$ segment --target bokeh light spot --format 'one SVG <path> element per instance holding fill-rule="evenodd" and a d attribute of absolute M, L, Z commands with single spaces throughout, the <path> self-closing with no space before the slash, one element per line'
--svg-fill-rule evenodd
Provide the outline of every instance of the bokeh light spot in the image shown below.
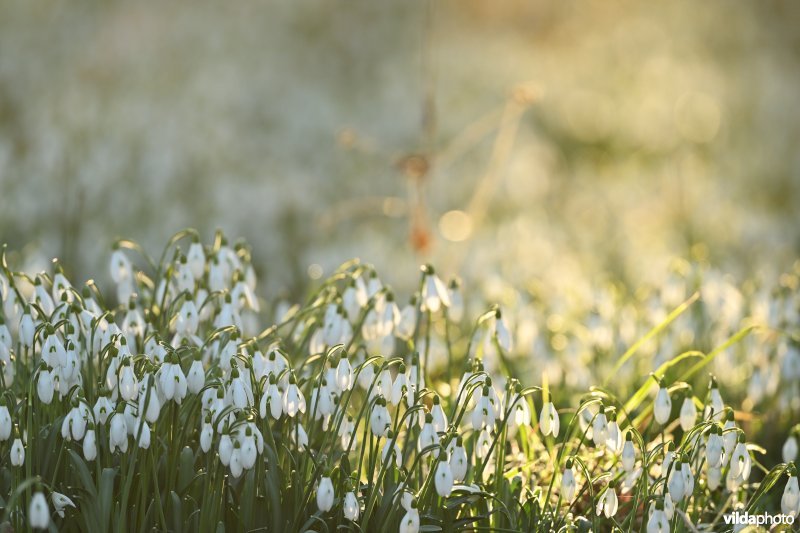
<path fill-rule="evenodd" d="M 308 275 L 311 279 L 316 280 L 321 278 L 324 273 L 322 266 L 316 263 L 309 265 L 307 271 Z"/>
<path fill-rule="evenodd" d="M 453 210 L 445 213 L 439 220 L 439 228 L 442 235 L 445 239 L 454 242 L 460 242 L 469 238 L 472 233 L 472 220 L 470 215 L 460 210 Z"/>

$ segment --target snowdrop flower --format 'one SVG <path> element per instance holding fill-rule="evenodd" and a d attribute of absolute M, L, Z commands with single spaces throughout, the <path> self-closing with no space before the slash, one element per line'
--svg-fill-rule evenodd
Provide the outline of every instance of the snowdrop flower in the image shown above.
<path fill-rule="evenodd" d="M 513 346 L 513 342 L 511 334 L 502 316 L 501 310 L 497 309 L 495 313 L 494 328 L 494 336 L 498 344 L 503 351 L 507 353 L 512 351 Z"/>
<path fill-rule="evenodd" d="M 668 520 L 672 520 L 674 516 L 675 507 L 671 496 L 668 491 L 664 491 L 663 501 L 664 505 L 664 512 Z"/>
<path fill-rule="evenodd" d="M 87 432 L 83 440 L 83 446 L 82 446 L 84 458 L 88 461 L 92 461 L 97 457 L 96 437 L 94 425 L 91 423 L 89 423 Z"/>
<path fill-rule="evenodd" d="M 397 406 L 404 397 L 408 397 L 408 385 L 405 365 L 401 363 L 398 369 L 398 373 L 392 385 L 391 392 L 391 401 L 392 405 Z M 414 404 L 409 401 L 409 407 Z"/>
<path fill-rule="evenodd" d="M 249 469 L 253 467 L 257 458 L 257 452 L 256 439 L 251 428 L 247 427 L 245 431 L 245 437 L 242 439 L 240 456 L 243 469 Z"/>
<path fill-rule="evenodd" d="M 175 327 L 176 333 L 172 340 L 172 345 L 179 345 L 182 340 L 186 339 L 192 342 L 197 346 L 203 343 L 196 334 L 199 324 L 200 318 L 198 313 L 197 306 L 194 301 L 189 299 L 183 302 L 175 322 Z"/>
<path fill-rule="evenodd" d="M 476 443 L 475 450 L 476 456 L 480 459 L 484 459 L 488 453 L 491 447 L 492 443 L 491 437 L 487 428 L 485 428 L 479 433 L 478 439 Z"/>
<path fill-rule="evenodd" d="M 256 313 L 260 312 L 260 305 L 258 299 L 255 294 L 254 290 L 246 280 L 247 275 L 254 275 L 252 268 L 248 268 L 248 274 L 244 274 L 240 271 L 236 271 L 234 276 L 235 284 L 231 292 L 232 299 L 237 312 L 246 308 L 251 310 Z"/>
<path fill-rule="evenodd" d="M 667 487 L 674 503 L 682 501 L 686 493 L 686 488 L 684 482 L 684 477 L 682 473 L 683 463 L 679 460 L 674 464 L 667 481 Z"/>
<path fill-rule="evenodd" d="M 0 315 L 0 345 L 3 345 L 6 349 L 11 349 L 13 343 L 12 339 L 11 334 L 5 322 L 5 319 Z M 2 298 L 2 288 L 0 288 L 0 298 Z"/>
<path fill-rule="evenodd" d="M 229 466 L 230 462 L 233 452 L 233 442 L 231 438 L 230 434 L 226 433 L 221 435 L 220 440 L 218 451 L 219 458 L 221 463 L 225 466 Z"/>
<path fill-rule="evenodd" d="M 352 438 L 354 447 L 357 445 L 357 439 L 354 438 L 355 424 L 352 415 L 347 415 L 342 421 L 339 427 L 339 432 L 338 434 L 341 440 L 341 446 L 343 450 L 347 450 L 349 444 Z"/>
<path fill-rule="evenodd" d="M 730 464 L 730 469 L 733 477 L 741 477 L 745 480 L 749 478 L 751 467 L 751 459 L 742 435 L 740 435 L 738 442 L 732 454 Z"/>
<path fill-rule="evenodd" d="M 47 325 L 44 331 L 45 340 L 42 346 L 42 360 L 46 362 L 49 367 L 60 367 L 66 360 L 66 351 L 63 343 L 59 338 L 54 329 L 51 325 Z"/>
<path fill-rule="evenodd" d="M 142 420 L 138 420 L 134 431 L 134 435 L 138 437 L 137 442 L 139 447 L 143 449 L 148 449 L 150 445 L 151 441 L 151 431 L 149 426 L 146 422 Z"/>
<path fill-rule="evenodd" d="M 556 409 L 552 402 L 548 402 L 543 405 L 540 415 L 539 424 L 541 430 L 544 436 L 552 434 L 554 438 L 558 437 L 560 429 L 560 418 Z M 527 403 L 523 399 L 518 403 Z"/>
<path fill-rule="evenodd" d="M 679 421 L 680 419 L 680 424 L 684 432 L 688 431 L 694 427 L 697 417 L 697 411 L 690 393 L 684 400 L 680 412 Z"/>
<path fill-rule="evenodd" d="M 335 312 L 327 318 L 323 326 L 322 333 L 322 339 L 325 346 L 333 346 L 337 344 L 347 344 L 352 337 L 352 327 L 346 318 L 344 309 L 337 306 Z"/>
<path fill-rule="evenodd" d="M 193 277 L 196 279 L 202 279 L 204 272 L 206 259 L 203 246 L 195 236 L 189 247 L 186 257 L 186 262 L 190 269 Z"/>
<path fill-rule="evenodd" d="M 349 520 L 354 522 L 357 521 L 360 514 L 360 505 L 356 496 L 354 492 L 348 491 L 345 496 L 343 506 L 343 511 L 345 519 Z"/>
<path fill-rule="evenodd" d="M 4 397 L 0 397 L 0 441 L 6 441 L 10 437 L 12 429 L 12 423 L 9 410 L 6 404 L 6 401 Z"/>
<path fill-rule="evenodd" d="M 709 467 L 707 471 L 707 482 L 709 489 L 713 491 L 717 489 L 721 485 L 722 477 L 722 471 L 720 467 Z"/>
<path fill-rule="evenodd" d="M 64 419 L 62 423 L 61 432 L 63 438 L 68 441 L 73 440 L 79 441 L 83 439 L 86 431 L 88 412 L 88 408 L 81 402 L 75 404 Z"/>
<path fill-rule="evenodd" d="M 611 518 L 616 515 L 618 508 L 618 500 L 615 489 L 616 483 L 612 480 L 602 497 L 598 503 L 596 511 L 596 515 L 604 514 L 607 518 Z"/>
<path fill-rule="evenodd" d="M 306 411 L 306 404 L 304 396 L 297 386 L 295 376 L 291 375 L 288 387 L 286 389 L 283 396 L 283 410 L 289 417 L 294 418 L 298 412 L 305 413 Z"/>
<path fill-rule="evenodd" d="M 50 522 L 50 514 L 47 502 L 43 493 L 37 492 L 33 494 L 30 504 L 28 516 L 29 518 L 29 524 L 32 529 L 47 529 Z"/>
<path fill-rule="evenodd" d="M 709 397 L 709 402 L 706 406 L 704 412 L 704 418 L 708 420 L 711 416 L 715 421 L 722 421 L 725 411 L 725 407 L 717 383 L 716 378 L 712 376 L 710 384 Z"/>
<path fill-rule="evenodd" d="M 416 392 L 426 387 L 425 385 L 424 373 L 420 371 L 419 360 L 419 354 L 415 352 L 412 356 L 411 364 L 409 368 L 407 382 L 411 392 L 409 396 L 409 401 L 416 401 Z"/>
<path fill-rule="evenodd" d="M 298 423 L 295 430 L 290 432 L 290 437 L 293 443 L 300 449 L 304 449 L 308 447 L 308 436 L 302 424 Z"/>
<path fill-rule="evenodd" d="M 420 519 L 416 500 L 412 500 L 410 507 L 400 522 L 399 533 L 418 533 L 420 528 Z"/>
<path fill-rule="evenodd" d="M 454 477 L 448 460 L 447 454 L 443 449 L 439 455 L 439 462 L 436 469 L 435 476 L 435 487 L 440 497 L 448 497 L 452 491 L 454 481 Z"/>
<path fill-rule="evenodd" d="M 437 432 L 445 432 L 447 428 L 447 417 L 441 405 L 441 401 L 439 396 L 436 393 L 433 398 L 433 403 L 431 411 L 433 428 Z"/>
<path fill-rule="evenodd" d="M 38 371 L 37 390 L 38 398 L 43 404 L 48 405 L 52 402 L 54 391 L 55 390 L 50 367 L 44 366 Z"/>
<path fill-rule="evenodd" d="M 342 296 L 342 305 L 349 319 L 354 321 L 358 319 L 362 308 L 366 303 L 367 299 L 366 290 L 359 292 L 355 278 L 351 278 Z"/>
<path fill-rule="evenodd" d="M 461 436 L 458 436 L 456 440 L 450 456 L 450 463 L 451 471 L 453 475 L 454 481 L 459 482 L 465 479 L 468 467 L 468 459 L 466 451 L 463 445 L 463 441 Z"/>
<path fill-rule="evenodd" d="M 107 395 L 107 392 L 103 391 L 98 398 L 93 409 L 94 418 L 101 424 L 105 424 L 110 414 L 114 411 L 114 407 Z"/>
<path fill-rule="evenodd" d="M 380 437 L 386 435 L 391 423 L 391 417 L 386 406 L 386 402 L 380 395 L 376 400 L 370 419 L 370 426 L 372 431 L 375 436 Z"/>
<path fill-rule="evenodd" d="M 508 392 L 511 398 L 510 402 L 511 410 L 507 424 L 508 434 L 508 438 L 513 438 L 518 432 L 520 427 L 525 426 L 530 427 L 531 421 L 531 417 L 530 408 L 526 400 L 519 394 L 521 388 L 516 380 L 514 380 L 508 383 L 510 384 Z"/>
<path fill-rule="evenodd" d="M 185 376 L 180 366 L 177 354 L 170 354 L 166 359 L 157 373 L 160 389 L 166 401 L 173 400 L 179 405 L 188 392 L 188 388 Z"/>
<path fill-rule="evenodd" d="M 424 309 L 432 313 L 436 313 L 443 307 L 450 307 L 451 304 L 448 291 L 441 279 L 436 275 L 433 266 L 427 265 L 423 267 L 424 276 L 422 288 L 422 301 Z"/>
<path fill-rule="evenodd" d="M 438 434 L 433 426 L 433 418 L 430 412 L 425 414 L 425 421 L 419 436 L 418 445 L 418 450 L 422 450 L 429 446 L 438 445 L 440 441 Z"/>
<path fill-rule="evenodd" d="M 211 422 L 211 416 L 209 413 L 206 418 L 202 425 L 200 436 L 200 447 L 204 453 L 208 453 L 211 447 L 213 436 L 213 428 Z"/>
<path fill-rule="evenodd" d="M 36 276 L 34 283 L 34 299 L 44 313 L 44 314 L 48 316 L 52 315 L 55 309 L 55 304 L 51 296 L 44 288 L 41 276 Z"/>
<path fill-rule="evenodd" d="M 375 332 L 377 336 L 382 337 L 391 335 L 396 325 L 400 319 L 400 312 L 396 303 L 393 292 L 387 291 L 383 302 L 378 314 L 377 326 Z"/>
<path fill-rule="evenodd" d="M 386 434 L 386 441 L 381 450 L 381 462 L 385 464 L 390 453 L 394 459 L 395 466 L 399 469 L 401 465 L 402 457 L 401 451 L 395 440 L 393 445 L 394 434 L 390 429 Z"/>
<path fill-rule="evenodd" d="M 624 442 L 621 431 L 618 424 L 615 410 L 611 411 L 608 416 L 609 420 L 607 427 L 607 431 L 608 435 L 606 441 L 606 446 L 611 453 L 618 454 L 622 453 Z"/>
<path fill-rule="evenodd" d="M 685 461 L 682 463 L 681 474 L 683 478 L 684 490 L 684 495 L 686 498 L 690 498 L 694 492 L 695 480 L 694 475 L 691 469 L 691 464 Z"/>
<path fill-rule="evenodd" d="M 800 435 L 800 426 L 796 426 L 792 431 L 782 447 L 782 455 L 783 461 L 787 463 L 796 461 L 798 456 L 798 435 Z M 2 440 L 2 434 L 0 434 L 0 440 Z"/>
<path fill-rule="evenodd" d="M 625 442 L 622 449 L 621 458 L 623 466 L 626 472 L 631 473 L 633 470 L 635 463 L 635 459 L 636 459 L 634 447 L 632 441 L 632 435 L 630 431 L 626 433 L 626 437 Z"/>
<path fill-rule="evenodd" d="M 30 307 L 26 306 L 18 327 L 19 335 L 19 339 L 23 347 L 29 350 L 32 348 L 33 344 L 36 326 L 31 315 Z"/>
<path fill-rule="evenodd" d="M 791 468 L 789 479 L 784 489 L 781 500 L 781 512 L 785 515 L 790 515 L 797 518 L 800 513 L 800 489 L 796 472 Z"/>
<path fill-rule="evenodd" d="M 561 486 L 561 494 L 563 499 L 570 504 L 574 501 L 577 486 L 572 459 L 567 459 L 566 466 L 562 475 Z"/>
<path fill-rule="evenodd" d="M 187 257 L 181 254 L 179 258 L 178 257 L 177 271 L 175 275 L 176 283 L 178 291 L 183 292 L 185 291 L 191 293 L 194 291 L 196 282 L 194 274 L 191 267 L 189 266 Z"/>
<path fill-rule="evenodd" d="M 10 459 L 12 466 L 20 467 L 24 464 L 25 456 L 25 450 L 23 446 L 22 441 L 19 437 L 15 438 L 11 447 L 10 454 Z"/>
<path fill-rule="evenodd" d="M 376 296 L 383 287 L 383 285 L 377 275 L 374 269 L 370 268 L 366 288 L 366 293 L 369 298 Z"/>
<path fill-rule="evenodd" d="M 597 447 L 605 445 L 608 439 L 608 424 L 605 412 L 605 407 L 601 404 L 599 411 L 595 417 L 592 424 L 592 437 Z"/>
<path fill-rule="evenodd" d="M 232 294 L 226 291 L 223 303 L 218 313 L 214 319 L 214 326 L 217 328 L 227 327 L 232 325 L 237 327 L 241 331 L 243 327 L 241 316 L 233 304 Z"/>
<path fill-rule="evenodd" d="M 70 498 L 63 494 L 55 491 L 51 493 L 51 499 L 53 503 L 55 511 L 62 519 L 65 515 L 65 508 L 70 507 L 74 508 L 76 507 L 74 503 Z"/>
<path fill-rule="evenodd" d="M 237 441 L 233 441 L 233 449 L 230 455 L 228 467 L 230 468 L 231 474 L 234 478 L 239 478 L 243 472 L 243 466 L 241 458 L 241 444 Z"/>
<path fill-rule="evenodd" d="M 188 373 L 186 377 L 187 387 L 188 391 L 193 394 L 198 394 L 202 389 L 205 384 L 205 375 L 199 351 L 197 353 L 194 360 L 191 365 Z"/>
<path fill-rule="evenodd" d="M 663 426 L 668 422 L 671 414 L 672 404 L 668 391 L 664 385 L 663 380 L 661 380 L 659 388 L 654 405 L 654 416 L 657 423 Z"/>
<path fill-rule="evenodd" d="M 475 431 L 480 431 L 484 428 L 494 429 L 496 418 L 495 404 L 490 399 L 490 391 L 491 387 L 484 384 L 481 397 L 477 401 L 474 409 L 471 415 L 471 420 L 472 426 Z"/>
<path fill-rule="evenodd" d="M 646 533 L 669 533 L 670 529 L 670 525 L 664 510 L 664 502 L 658 501 L 655 509 L 648 519 Z"/>
<path fill-rule="evenodd" d="M 135 400 L 138 394 L 138 382 L 135 375 L 129 358 L 125 358 L 122 362 L 122 367 L 120 371 L 119 388 L 120 394 L 124 400 L 129 402 Z"/>
<path fill-rule="evenodd" d="M 244 409 L 252 404 L 252 390 L 248 385 L 240 374 L 237 365 L 234 364 L 231 369 L 230 380 L 228 387 L 228 393 L 234 406 L 238 409 Z"/>
<path fill-rule="evenodd" d="M 416 328 L 418 317 L 418 307 L 415 295 L 406 306 L 402 310 L 400 313 L 399 319 L 395 325 L 394 332 L 397 337 L 403 340 L 409 340 L 413 335 Z"/>
<path fill-rule="evenodd" d="M 134 347 L 134 351 L 136 351 L 136 339 L 143 337 L 146 325 L 144 318 L 141 312 L 136 306 L 135 300 L 132 297 L 128 306 L 128 311 L 123 320 L 121 328 L 125 335 L 131 339 Z"/>
<path fill-rule="evenodd" d="M 721 429 L 716 425 L 711 428 L 707 439 L 705 452 L 707 464 L 712 468 L 719 468 L 723 462 L 723 440 L 721 434 Z"/>
<path fill-rule="evenodd" d="M 220 292 L 225 290 L 227 286 L 226 275 L 224 266 L 220 264 L 219 260 L 215 255 L 212 259 L 209 265 L 208 274 L 208 287 L 211 292 Z"/>
<path fill-rule="evenodd" d="M 282 416 L 283 400 L 280 391 L 278 388 L 276 379 L 274 375 L 270 374 L 269 379 L 269 384 L 266 393 L 262 395 L 259 407 L 259 414 L 262 419 L 267 418 L 267 407 L 269 407 L 269 412 L 273 419 L 277 420 Z"/>
<path fill-rule="evenodd" d="M 332 508 L 334 500 L 334 488 L 330 477 L 325 476 L 321 479 L 317 489 L 316 498 L 318 507 L 321 512 L 328 512 Z"/>
<path fill-rule="evenodd" d="M 11 386 L 14 380 L 15 374 L 15 366 L 12 360 L 12 356 L 9 347 L 2 342 L 0 342 L 0 371 L 3 373 L 0 376 L 2 385 L 7 388 Z"/>
<path fill-rule="evenodd" d="M 360 371 L 357 376 L 356 380 L 358 384 L 362 389 L 367 390 L 371 387 L 375 377 L 375 369 L 373 364 L 367 364 L 363 365 Z M 380 386 L 376 386 L 374 390 L 378 389 Z"/>
<path fill-rule="evenodd" d="M 347 357 L 347 353 L 343 350 L 340 355 L 339 363 L 336 368 L 336 385 L 339 391 L 346 391 L 352 388 L 354 380 L 354 376 L 352 367 Z"/>
<path fill-rule="evenodd" d="M 118 409 L 110 418 L 109 443 L 110 452 L 114 453 L 117 448 L 124 453 L 127 451 L 128 445 L 128 429 L 126 419 L 122 411 Z"/>
<path fill-rule="evenodd" d="M 114 283 L 119 284 L 128 281 L 132 278 L 133 270 L 132 265 L 122 250 L 120 249 L 118 244 L 115 244 L 110 260 L 109 271 L 112 279 Z"/>
<path fill-rule="evenodd" d="M 745 483 L 746 479 L 742 476 L 742 472 L 735 474 L 733 468 L 728 468 L 727 474 L 725 478 L 726 487 L 730 492 L 734 492 L 738 490 Z"/>
<path fill-rule="evenodd" d="M 385 398 L 391 399 L 393 386 L 393 382 L 389 368 L 384 368 L 380 373 L 375 389 L 376 392 L 373 392 L 373 394 L 379 394 Z"/>
<path fill-rule="evenodd" d="M 725 415 L 726 420 L 723 429 L 723 444 L 725 460 L 730 457 L 738 441 L 738 431 L 734 419 L 734 414 L 732 410 L 728 409 Z"/>

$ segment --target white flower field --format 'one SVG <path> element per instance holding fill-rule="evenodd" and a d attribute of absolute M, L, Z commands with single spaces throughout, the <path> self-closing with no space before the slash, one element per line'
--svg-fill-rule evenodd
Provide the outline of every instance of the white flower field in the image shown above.
<path fill-rule="evenodd" d="M 612 378 L 582 388 L 570 375 L 593 374 L 592 363 L 566 351 L 558 363 L 565 377 L 517 357 L 526 310 L 487 305 L 476 317 L 465 312 L 478 301 L 468 288 L 441 279 L 432 266 L 423 266 L 413 294 L 394 294 L 388 279 L 358 260 L 343 265 L 298 303 L 269 302 L 258 296 L 250 248 L 241 241 L 232 246 L 221 233 L 204 246 L 193 229 L 176 234 L 156 260 L 130 240 L 115 243 L 108 267 L 116 292 L 104 295 L 92 281 L 74 286 L 57 261 L 50 272 L 28 273 L 12 270 L 3 254 L 1 290 L 0 507 L 5 528 L 93 531 L 531 531 L 719 531 L 729 513 L 781 513 L 791 524 L 800 510 L 796 465 L 800 426 L 791 427 L 799 412 L 800 354 L 792 333 L 798 320 L 797 272 L 785 276 L 786 289 L 761 288 L 710 329 L 705 323 L 723 310 L 709 285 L 678 303 L 635 339 L 640 326 L 613 312 L 588 319 L 587 342 L 613 362 Z M 762 376 L 733 386 L 708 374 L 716 362 L 726 360 L 732 373 L 742 347 L 771 346 L 775 357 L 764 360 Z M 657 362 L 639 352 L 654 338 L 673 349 Z M 770 408 L 777 427 L 767 430 L 754 421 L 753 405 Z M 753 429 L 782 439 L 779 460 L 770 454 Z M 655 308 L 676 297 L 663 292 L 645 303 Z M 682 344 L 707 344 L 712 339 L 713 348 L 677 350 Z M 560 329 L 551 323 L 538 337 L 557 336 Z M 557 356 L 542 348 L 542 361 Z"/>

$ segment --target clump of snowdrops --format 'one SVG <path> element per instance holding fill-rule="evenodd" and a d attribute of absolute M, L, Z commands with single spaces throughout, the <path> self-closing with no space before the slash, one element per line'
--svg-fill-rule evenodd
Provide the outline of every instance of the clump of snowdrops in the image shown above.
<path fill-rule="evenodd" d="M 706 364 L 746 334 L 735 335 L 685 369 L 683 355 L 669 360 L 641 379 L 639 391 L 624 400 L 597 386 L 568 405 L 555 405 L 544 377 L 514 374 L 511 333 L 500 309 L 492 306 L 472 321 L 464 316 L 464 297 L 457 282 L 444 283 L 432 266 L 422 266 L 418 289 L 411 295 L 396 295 L 371 267 L 355 261 L 344 265 L 316 288 L 303 305 L 280 305 L 269 328 L 259 329 L 267 310 L 256 294 L 256 277 L 247 245 L 230 245 L 221 233 L 207 246 L 190 229 L 174 236 L 156 262 L 129 240 L 115 243 L 109 267 L 117 294 L 103 295 L 92 281 L 76 288 L 55 261 L 53 271 L 33 275 L 11 271 L 3 254 L 0 290 L 3 305 L 0 326 L 0 502 L 2 523 L 20 531 L 30 528 L 93 531 L 329 531 L 609 531 L 613 529 L 659 532 L 722 528 L 723 513 L 771 511 L 796 516 L 800 508 L 796 466 L 800 430 L 794 429 L 783 446 L 784 462 L 769 468 L 757 460 L 763 450 L 748 439 L 713 377 L 698 391 L 691 386 Z M 434 338 L 445 347 L 447 364 L 435 372 L 428 363 Z"/>

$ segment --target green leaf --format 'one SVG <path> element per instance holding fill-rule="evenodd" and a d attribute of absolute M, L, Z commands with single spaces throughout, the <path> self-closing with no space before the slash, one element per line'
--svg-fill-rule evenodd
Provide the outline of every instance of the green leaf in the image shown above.
<path fill-rule="evenodd" d="M 682 303 L 675 309 L 660 323 L 655 326 L 651 330 L 632 345 L 618 360 L 611 375 L 615 375 L 622 367 L 636 352 L 644 343 L 659 333 L 669 325 L 673 321 L 690 307 L 700 296 L 700 292 L 694 292 L 687 300 Z"/>
<path fill-rule="evenodd" d="M 180 498 L 175 491 L 170 491 L 170 497 L 172 508 L 173 526 L 175 533 L 180 533 L 182 530 L 182 507 Z"/>
<path fill-rule="evenodd" d="M 95 500 L 97 497 L 97 493 L 94 482 L 82 457 L 79 456 L 75 451 L 68 449 L 67 451 L 74 466 L 82 485 L 82 488 L 86 491 L 90 498 L 90 500 Z"/>
<path fill-rule="evenodd" d="M 252 526 L 253 518 L 253 504 L 255 489 L 255 471 L 251 469 L 245 475 L 240 501 L 241 511 L 241 519 L 245 530 L 249 530 Z"/>
<path fill-rule="evenodd" d="M 277 457 L 272 447 L 265 443 L 264 450 L 268 465 L 264 482 L 266 493 L 268 497 L 270 514 L 272 518 L 272 531 L 282 531 L 284 524 L 280 494 L 283 486 L 279 469 Z"/>
<path fill-rule="evenodd" d="M 192 481 L 195 475 L 195 470 L 194 466 L 195 458 L 193 450 L 187 446 L 181 450 L 179 461 L 178 491 L 182 493 Z"/>
<path fill-rule="evenodd" d="M 104 468 L 99 481 L 98 493 L 99 511 L 99 520 L 102 530 L 107 530 L 109 524 L 109 520 L 111 516 L 112 505 L 115 500 L 114 495 L 114 483 L 117 472 L 116 468 Z"/>

